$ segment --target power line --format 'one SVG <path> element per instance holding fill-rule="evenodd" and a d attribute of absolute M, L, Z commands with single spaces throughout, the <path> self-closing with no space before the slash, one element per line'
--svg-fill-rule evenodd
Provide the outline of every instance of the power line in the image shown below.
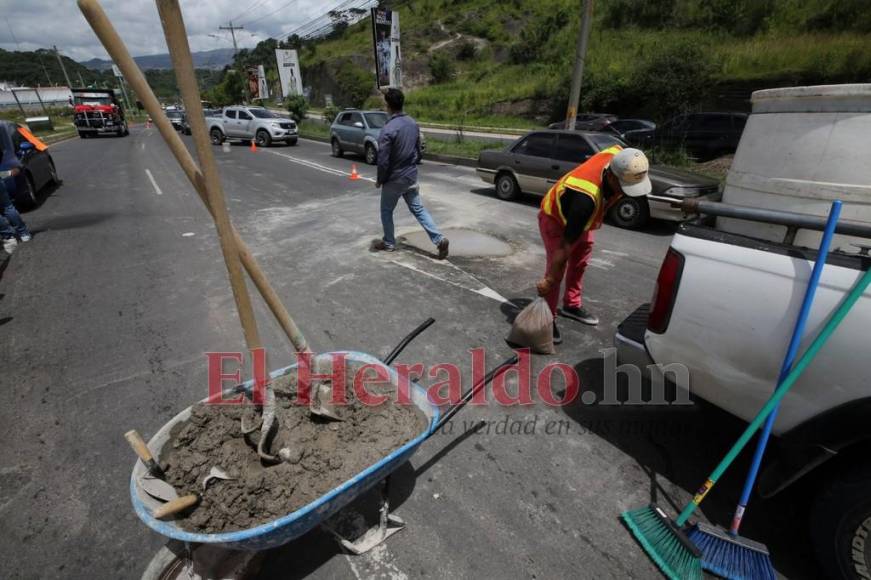
<path fill-rule="evenodd" d="M 223 27 L 225 26 L 219 26 L 218 29 L 221 30 L 229 30 L 231 34 L 234 48 L 234 54 L 238 52 L 238 48 L 235 33 L 236 30 L 241 30 L 245 27 L 241 26 L 234 26 L 232 22 L 233 21 L 229 21 L 229 26 Z"/>
<path fill-rule="evenodd" d="M 269 17 L 293 4 L 294 4 L 300 0 L 290 0 L 290 1 L 282 5 L 270 12 L 253 20 L 243 22 L 243 24 L 247 24 L 249 25 L 262 20 Z"/>
<path fill-rule="evenodd" d="M 241 17 L 248 13 L 256 7 L 261 4 L 266 0 L 256 0 L 247 8 L 232 18 L 232 20 L 237 20 Z"/>
<path fill-rule="evenodd" d="M 299 27 L 288 34 L 286 38 L 296 35 L 306 39 L 316 37 L 335 26 L 331 19 L 324 23 L 324 18 L 329 19 L 330 13 L 348 10 L 361 9 L 377 4 L 377 0 L 346 0 L 335 5 L 326 12 Z"/>

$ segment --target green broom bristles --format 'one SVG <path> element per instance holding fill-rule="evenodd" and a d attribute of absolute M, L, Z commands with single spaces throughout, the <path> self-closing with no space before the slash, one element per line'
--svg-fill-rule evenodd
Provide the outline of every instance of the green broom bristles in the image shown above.
<path fill-rule="evenodd" d="M 637 510 L 624 512 L 622 518 L 646 552 L 665 575 L 673 580 L 702 580 L 701 554 L 683 532 L 675 526 L 664 512 L 654 504 Z"/>

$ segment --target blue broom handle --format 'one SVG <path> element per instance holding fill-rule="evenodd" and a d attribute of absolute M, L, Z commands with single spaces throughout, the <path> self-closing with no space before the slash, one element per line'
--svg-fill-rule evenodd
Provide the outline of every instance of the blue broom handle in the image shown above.
<path fill-rule="evenodd" d="M 823 234 L 815 263 L 808 284 L 798 318 L 795 325 L 786 355 L 783 361 L 777 383 L 781 384 L 788 375 L 798 353 L 807 322 L 815 297 L 823 269 L 825 265 L 842 207 L 841 201 L 835 200 L 832 204 L 826 227 Z M 745 510 L 749 502 L 775 421 L 779 410 L 779 404 L 768 417 L 759 437 L 753 458 L 729 531 L 733 536 L 737 536 Z"/>

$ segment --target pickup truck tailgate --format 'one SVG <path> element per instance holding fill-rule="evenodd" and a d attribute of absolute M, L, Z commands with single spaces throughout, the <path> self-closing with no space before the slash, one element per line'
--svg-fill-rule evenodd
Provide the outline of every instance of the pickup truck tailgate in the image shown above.
<path fill-rule="evenodd" d="M 644 342 L 651 357 L 657 364 L 679 363 L 688 366 L 691 392 L 746 420 L 751 419 L 772 393 L 813 265 L 812 257 L 797 249 L 690 225 L 674 236 L 672 248 L 684 256 L 685 262 L 669 324 L 663 335 L 647 331 Z M 775 428 L 775 433 L 781 433 L 826 410 L 859 398 L 871 397 L 871 351 L 868 339 L 871 326 L 871 291 L 866 293 L 783 402 Z M 802 345 L 803 351 L 867 266 L 869 261 L 846 256 L 830 256 L 823 274 Z"/>

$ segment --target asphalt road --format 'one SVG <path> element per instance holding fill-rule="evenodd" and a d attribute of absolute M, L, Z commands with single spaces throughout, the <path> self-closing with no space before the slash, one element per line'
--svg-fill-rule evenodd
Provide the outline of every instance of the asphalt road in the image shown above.
<path fill-rule="evenodd" d="M 243 340 L 212 223 L 155 130 L 134 129 L 128 139 L 71 140 L 51 148 L 64 183 L 25 217 L 37 236 L 0 266 L 0 436 L 0 575 L 4 578 L 137 578 L 164 540 L 140 523 L 129 504 L 129 475 L 134 459 L 122 433 L 135 427 L 148 437 L 183 407 L 207 395 L 205 352 L 243 350 Z M 658 573 L 619 522 L 619 512 L 651 501 L 679 508 L 701 482 L 742 426 L 704 403 L 681 408 L 585 405 L 550 407 L 537 400 L 533 405 L 469 407 L 456 417 L 452 431 L 436 435 L 395 475 L 391 504 L 409 527 L 366 556 L 345 556 L 327 534 L 318 530 L 264 556 L 262 577 L 369 578 L 651 578 Z M 422 196 L 441 227 L 483 231 L 510 244 L 512 254 L 498 258 L 462 257 L 440 263 L 405 245 L 395 254 L 370 254 L 368 244 L 381 234 L 373 170 L 358 159 L 332 159 L 325 144 L 302 140 L 298 147 L 216 149 L 232 217 L 316 351 L 350 349 L 384 356 L 404 334 L 431 315 L 438 322 L 404 352 L 399 362 L 459 363 L 469 385 L 471 348 L 486 347 L 489 367 L 511 353 L 503 341 L 516 310 L 499 296 L 523 305 L 534 296 L 534 283 L 543 271 L 543 252 L 536 225 L 537 201 L 501 203 L 470 169 L 427 162 L 421 169 Z M 619 321 L 648 298 L 674 227 L 656 223 L 641 233 L 606 227 L 600 232 L 586 284 L 586 304 L 603 319 L 597 329 L 562 321 L 564 343 L 555 357 L 535 357 L 534 370 L 556 360 L 578 369 L 584 390 L 600 395 L 609 374 L 603 357 Z M 790 578 L 816 577 L 796 497 L 754 503 L 745 524 L 746 535 L 769 544 L 779 571 Z M 261 331 L 272 369 L 293 363 L 289 346 L 259 300 L 255 299 Z M 703 506 L 706 517 L 725 523 L 742 474 L 740 466 L 726 477 Z M 400 234 L 419 230 L 402 206 L 395 213 Z M 364 179 L 349 181 L 350 164 L 355 162 Z M 356 506 L 369 514 L 372 500 Z"/>

